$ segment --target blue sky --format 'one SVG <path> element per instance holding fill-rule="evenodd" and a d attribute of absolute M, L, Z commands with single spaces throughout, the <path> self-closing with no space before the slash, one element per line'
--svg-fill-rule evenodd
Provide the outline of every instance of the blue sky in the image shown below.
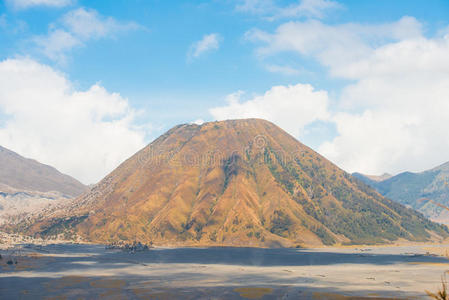
<path fill-rule="evenodd" d="M 425 81 L 432 74 L 432 82 L 445 83 L 449 73 L 445 60 L 441 65 L 430 61 L 414 65 L 417 59 L 409 56 L 432 57 L 445 50 L 449 25 L 449 0 L 415 1 L 411 0 L 343 1 L 318 0 L 272 1 L 268 0 L 158 1 L 7 0 L 0 2 L 0 63 L 4 63 L 4 72 L 16 71 L 17 81 L 0 87 L 0 144 L 20 153 L 53 165 L 87 183 L 98 180 L 125 158 L 174 125 L 199 120 L 207 121 L 237 117 L 264 117 L 270 119 L 347 170 L 374 173 L 424 170 L 449 159 L 439 152 L 449 149 L 446 134 L 437 130 L 445 125 L 445 115 L 432 117 L 433 111 L 422 113 L 419 108 L 427 102 L 420 92 L 430 88 Z M 106 148 L 94 153 L 91 137 L 80 143 L 90 150 L 92 162 L 101 161 L 94 176 L 82 165 L 66 162 L 84 157 L 51 154 L 67 151 L 63 144 L 67 139 L 56 132 L 41 136 L 40 131 L 51 132 L 55 125 L 37 119 L 32 145 L 22 120 L 27 116 L 22 108 L 13 105 L 15 94 L 6 90 L 13 84 L 35 96 L 23 100 L 24 106 L 30 102 L 49 113 L 57 104 L 46 103 L 46 92 L 52 94 L 51 90 L 33 90 L 25 79 L 32 65 L 37 74 L 53 72 L 68 82 L 69 90 L 62 92 L 61 99 L 82 93 L 93 103 L 104 101 L 106 107 L 118 107 L 111 112 L 101 106 L 77 106 L 80 114 L 101 115 L 89 119 L 94 128 L 116 128 L 97 132 L 98 143 Z M 372 63 L 391 65 L 388 61 L 397 61 L 395 55 L 410 61 L 389 70 L 375 71 Z M 437 89 L 438 93 L 427 96 L 438 99 L 439 109 L 445 111 L 444 99 L 449 100 L 446 89 Z M 125 141 L 129 138 L 129 147 L 118 146 L 110 140 L 115 133 Z M 99 101 L 91 86 L 104 88 L 104 99 Z M 271 112 L 277 105 L 279 97 L 286 99 L 279 112 Z M 87 136 L 67 125 L 73 136 Z M 65 39 L 50 39 L 53 33 L 64 34 Z M 409 93 L 422 96 L 403 102 Z M 410 102 L 411 111 L 403 112 L 402 108 Z M 89 25 L 80 15 L 96 21 Z M 416 143 L 418 148 L 410 153 L 409 148 Z M 111 154 L 111 148 L 119 148 L 117 154 Z M 438 155 L 427 153 L 438 148 Z M 353 132 L 353 127 L 360 127 L 360 132 Z M 305 85 L 311 86 L 313 92 L 308 91 Z M 403 53 L 404 45 L 411 48 Z M 271 90 L 277 86 L 287 89 Z M 404 65 L 413 65 L 405 71 Z M 379 96 L 386 98 L 376 102 Z M 85 127 L 86 132 L 95 131 Z"/>

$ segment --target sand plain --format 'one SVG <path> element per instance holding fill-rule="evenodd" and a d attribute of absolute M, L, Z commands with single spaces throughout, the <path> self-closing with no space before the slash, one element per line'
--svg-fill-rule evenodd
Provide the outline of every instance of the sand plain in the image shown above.
<path fill-rule="evenodd" d="M 441 278 L 449 269 L 449 262 L 447 258 L 429 253 L 429 249 L 449 249 L 449 245 L 423 245 L 388 247 L 357 247 L 301 249 L 221 248 L 154 248 L 147 252 L 129 253 L 118 250 L 107 250 L 101 245 L 56 244 L 43 246 L 28 245 L 0 251 L 0 294 L 2 299 L 427 299 L 425 290 L 436 291 L 441 285 Z"/>

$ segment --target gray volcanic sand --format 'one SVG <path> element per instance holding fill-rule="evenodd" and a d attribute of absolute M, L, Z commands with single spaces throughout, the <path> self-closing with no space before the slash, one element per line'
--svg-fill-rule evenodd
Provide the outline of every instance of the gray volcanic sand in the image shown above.
<path fill-rule="evenodd" d="M 426 298 L 425 290 L 436 291 L 441 285 L 441 277 L 449 268 L 449 262 L 446 258 L 426 255 L 424 246 L 357 248 L 283 249 L 235 248 L 156 248 L 146 252 L 130 253 L 114 250 L 106 250 L 100 245 L 81 245 L 63 244 L 40 247 L 36 246 L 23 247 L 21 251 L 1 251 L 0 270 L 0 299 L 213 299 L 360 299 L 365 296 L 371 299 L 393 298 L 416 299 Z M 6 261 L 14 257 L 18 264 L 8 265 Z"/>

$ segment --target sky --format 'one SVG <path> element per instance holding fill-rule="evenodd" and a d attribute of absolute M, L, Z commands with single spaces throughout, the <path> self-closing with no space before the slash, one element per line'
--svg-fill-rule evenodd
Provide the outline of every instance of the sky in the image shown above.
<path fill-rule="evenodd" d="M 177 124 L 252 117 L 270 120 L 347 171 L 377 174 L 430 169 L 449 160 L 449 1 L 445 0 L 290 0 L 216 0 L 206 1 L 118 0 L 114 1 L 52 0 L 0 0 L 0 145 L 54 167 L 88 184 L 99 181 L 128 157 Z"/>

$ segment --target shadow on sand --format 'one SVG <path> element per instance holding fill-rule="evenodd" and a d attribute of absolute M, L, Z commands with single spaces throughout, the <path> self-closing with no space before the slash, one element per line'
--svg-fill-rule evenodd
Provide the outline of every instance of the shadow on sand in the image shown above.
<path fill-rule="evenodd" d="M 215 297 L 219 299 L 370 299 L 386 299 L 373 295 L 369 298 L 348 294 L 339 294 L 338 288 L 317 288 L 321 282 L 332 280 L 327 278 L 304 276 L 298 273 L 286 277 L 272 276 L 269 271 L 265 273 L 247 273 L 228 275 L 224 274 L 223 278 L 200 271 L 201 265 L 223 265 L 249 267 L 327 266 L 337 264 L 371 264 L 378 265 L 436 263 L 449 263 L 446 258 L 420 255 L 405 255 L 325 252 L 302 249 L 219 248 L 176 248 L 170 249 L 156 248 L 145 252 L 129 253 L 118 250 L 106 250 L 100 245 L 51 245 L 38 249 L 31 247 L 26 251 L 45 254 L 43 255 L 18 257 L 18 265 L 1 264 L 0 273 L 0 299 L 44 299 L 48 297 L 63 297 L 63 299 L 76 299 L 80 298 L 97 299 L 210 299 Z M 169 264 L 192 264 L 190 271 L 176 271 L 177 267 Z M 155 273 L 155 265 L 166 267 L 173 274 Z M 402 294 L 400 298 L 412 299 L 414 295 Z M 392 291 L 381 295 L 391 297 L 395 296 Z M 357 291 L 358 295 L 367 295 L 369 291 Z M 133 272 L 133 266 L 138 266 L 139 271 Z M 8 253 L 3 251 L 4 260 L 8 257 Z M 185 286 L 185 282 L 191 282 L 192 286 Z M 248 286 L 244 286 L 248 282 L 252 283 Z M 146 274 L 140 273 L 143 269 Z M 54 255 L 45 256 L 50 253 Z"/>

